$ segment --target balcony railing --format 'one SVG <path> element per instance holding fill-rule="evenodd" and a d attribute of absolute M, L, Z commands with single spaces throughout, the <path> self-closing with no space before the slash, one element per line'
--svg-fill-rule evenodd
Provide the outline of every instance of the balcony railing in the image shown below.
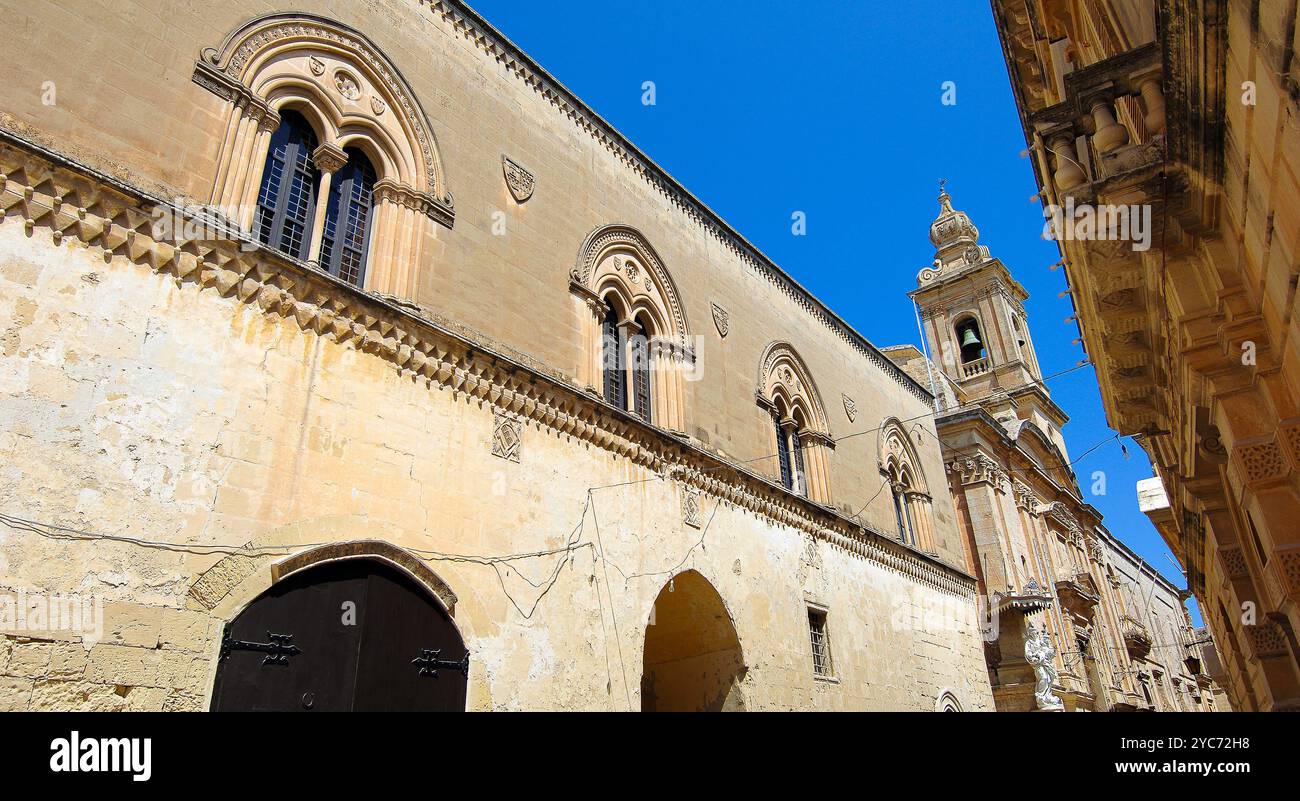
<path fill-rule="evenodd" d="M 1066 100 L 1034 114 L 1033 121 L 1051 156 L 1052 179 L 1057 191 L 1066 195 L 1089 182 L 1096 183 L 1116 175 L 1151 166 L 1163 158 L 1159 144 L 1166 129 L 1165 99 L 1163 94 L 1161 54 L 1156 45 L 1152 43 L 1070 73 L 1065 78 Z M 1079 152 L 1077 142 L 1082 136 L 1086 152 Z"/>
<path fill-rule="evenodd" d="M 991 366 L 991 361 L 988 356 L 962 364 L 964 378 L 970 378 L 979 375 L 988 371 Z"/>
<path fill-rule="evenodd" d="M 1130 616 L 1126 615 L 1122 618 L 1121 625 L 1126 646 L 1131 656 L 1135 658 L 1144 658 L 1150 652 L 1152 645 L 1149 633 L 1142 622 Z"/>

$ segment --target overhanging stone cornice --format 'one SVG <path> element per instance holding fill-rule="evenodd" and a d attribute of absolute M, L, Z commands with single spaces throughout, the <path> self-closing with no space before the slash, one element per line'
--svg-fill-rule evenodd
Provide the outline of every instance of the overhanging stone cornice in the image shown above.
<path fill-rule="evenodd" d="M 933 395 L 886 356 L 875 346 L 786 272 L 543 68 L 507 37 L 468 6 L 458 0 L 418 0 L 468 41 L 556 107 L 558 111 L 611 152 L 615 157 L 667 198 L 686 215 L 701 226 L 751 269 L 771 282 L 809 314 L 846 342 L 893 380 L 928 405 L 933 405 Z"/>

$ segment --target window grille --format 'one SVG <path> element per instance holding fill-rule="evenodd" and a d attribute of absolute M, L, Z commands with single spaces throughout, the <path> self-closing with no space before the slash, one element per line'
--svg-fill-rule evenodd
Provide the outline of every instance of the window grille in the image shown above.
<path fill-rule="evenodd" d="M 779 413 L 773 412 L 773 419 L 776 427 L 777 449 L 781 482 L 787 489 L 793 489 L 793 480 L 789 447 L 787 435 L 782 427 Z"/>
<path fill-rule="evenodd" d="M 638 333 L 632 339 L 632 360 L 633 390 L 635 402 L 634 412 L 646 422 L 651 422 L 651 398 L 649 352 L 647 337 L 642 333 Z"/>
<path fill-rule="evenodd" d="M 827 631 L 827 617 L 826 612 L 809 608 L 808 613 L 809 628 L 813 662 L 813 671 L 815 676 L 828 677 L 833 676 L 833 669 L 829 639 Z"/>

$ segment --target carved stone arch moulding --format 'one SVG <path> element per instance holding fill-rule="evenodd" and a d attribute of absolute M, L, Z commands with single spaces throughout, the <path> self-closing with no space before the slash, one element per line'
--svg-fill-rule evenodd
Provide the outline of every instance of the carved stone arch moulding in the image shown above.
<path fill-rule="evenodd" d="M 406 572 L 431 594 L 450 616 L 455 617 L 458 597 L 445 580 L 416 555 L 386 540 L 367 539 L 363 540 L 343 540 L 321 545 L 298 546 L 286 544 L 283 548 L 291 554 L 277 557 L 273 552 L 253 551 L 228 555 L 201 573 L 188 590 L 188 606 L 232 620 L 246 605 L 268 588 L 290 575 L 325 562 L 355 558 L 367 558 L 385 561 Z"/>
<path fill-rule="evenodd" d="M 455 210 L 432 127 L 414 92 L 393 64 L 364 34 L 338 22 L 308 14 L 279 14 L 255 18 L 230 33 L 218 47 L 204 49 L 196 65 L 192 80 L 229 103 L 223 130 L 213 133 L 221 144 L 210 202 L 215 210 L 248 231 L 251 227 L 271 137 L 280 123 L 282 110 L 290 108 L 303 114 L 316 130 L 320 144 L 314 161 L 321 174 L 318 196 L 326 196 L 333 172 L 346 163 L 345 147 L 362 151 L 376 169 L 370 243 L 364 288 L 404 298 L 413 296 L 422 245 L 432 221 L 451 228 Z M 317 218 L 309 262 L 318 257 L 322 221 Z"/>
<path fill-rule="evenodd" d="M 640 295 L 657 302 L 670 330 L 655 333 L 663 337 L 671 337 L 683 348 L 689 348 L 689 327 L 679 292 L 667 269 L 651 244 L 637 229 L 622 223 L 598 227 L 583 240 L 571 278 L 571 283 L 595 293 L 606 279 L 616 280 L 631 300 Z M 644 269 L 652 277 L 645 281 L 641 274 Z"/>
<path fill-rule="evenodd" d="M 271 565 L 271 574 L 274 582 L 278 582 L 290 575 L 325 562 L 345 559 L 366 558 L 384 561 L 396 566 L 412 577 L 454 618 L 458 598 L 446 582 L 421 559 L 413 554 L 397 546 L 382 540 L 356 540 L 320 546 L 296 553 Z"/>
<path fill-rule="evenodd" d="M 963 708 L 955 692 L 946 688 L 940 694 L 936 700 L 935 711 L 940 712 L 962 712 Z"/>
<path fill-rule="evenodd" d="M 883 481 L 891 483 L 897 496 L 897 503 L 912 531 L 912 544 L 929 553 L 937 553 L 932 510 L 933 499 L 929 492 L 927 479 L 913 441 L 900 420 L 891 416 L 883 421 L 880 427 L 878 439 L 878 459 Z"/>
<path fill-rule="evenodd" d="M 806 423 L 811 430 L 830 439 L 828 418 L 818 390 L 809 370 L 803 360 L 788 342 L 772 341 L 766 348 L 760 361 L 756 394 L 761 403 L 771 404 L 779 394 L 784 395 L 786 399 L 800 404 L 808 414 Z"/>
<path fill-rule="evenodd" d="M 880 428 L 879 447 L 879 461 L 882 472 L 889 474 L 892 468 L 894 474 L 900 474 L 905 469 L 915 482 L 911 489 L 928 494 L 928 485 L 924 472 L 912 441 L 900 421 L 891 417 L 882 423 Z"/>

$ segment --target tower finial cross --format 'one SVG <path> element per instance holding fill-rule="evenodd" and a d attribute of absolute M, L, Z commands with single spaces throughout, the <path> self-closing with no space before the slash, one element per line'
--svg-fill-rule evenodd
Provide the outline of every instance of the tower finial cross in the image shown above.
<path fill-rule="evenodd" d="M 943 193 L 945 192 L 945 186 L 947 182 L 947 178 L 939 179 L 939 184 L 940 192 Z"/>

